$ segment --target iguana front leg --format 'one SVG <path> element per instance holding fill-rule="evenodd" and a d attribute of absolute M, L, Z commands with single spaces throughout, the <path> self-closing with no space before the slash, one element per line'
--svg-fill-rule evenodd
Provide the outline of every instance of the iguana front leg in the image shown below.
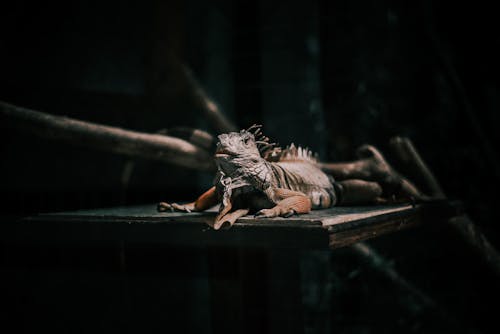
<path fill-rule="evenodd" d="M 219 201 L 217 195 L 215 186 L 204 193 L 195 201 L 190 203 L 184 204 L 171 203 L 161 202 L 158 204 L 157 209 L 160 212 L 169 211 L 192 212 L 204 211 L 216 205 Z"/>
<path fill-rule="evenodd" d="M 268 218 L 281 216 L 282 217 L 288 217 L 294 214 L 299 214 L 311 212 L 312 205 L 311 201 L 304 193 L 281 188 L 272 189 L 270 188 L 265 191 L 269 198 L 277 204 L 273 208 L 267 209 L 262 209 L 255 214 L 256 217 Z"/>
<path fill-rule="evenodd" d="M 181 204 L 173 203 L 160 202 L 157 208 L 159 212 L 168 211 L 193 212 L 203 211 L 216 205 L 219 201 L 215 186 L 214 186 L 199 197 L 196 201 L 182 205 Z M 237 219 L 245 215 L 249 212 L 249 209 L 238 209 L 234 211 L 230 211 L 233 207 L 230 201 L 228 205 L 221 207 L 221 210 L 213 221 L 207 221 L 208 225 L 212 226 L 216 231 L 227 223 L 231 227 Z"/>

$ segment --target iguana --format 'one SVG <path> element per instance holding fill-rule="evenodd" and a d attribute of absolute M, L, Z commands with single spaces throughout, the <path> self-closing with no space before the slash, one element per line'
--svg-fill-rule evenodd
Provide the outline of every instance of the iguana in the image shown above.
<path fill-rule="evenodd" d="M 196 201 L 186 204 L 168 203 L 162 202 L 158 204 L 158 211 L 203 211 L 220 203 L 219 212 L 212 225 L 214 229 L 218 229 L 225 223 L 232 225 L 239 218 L 249 213 L 253 213 L 259 217 L 288 217 L 294 214 L 304 214 L 313 209 L 322 209 L 341 204 L 356 204 L 381 201 L 403 189 L 410 196 L 419 197 L 419 192 L 405 179 L 399 176 L 388 164 L 378 150 L 371 146 L 363 146 L 357 151 L 361 159 L 352 163 L 321 164 L 310 150 L 293 144 L 283 149 L 274 143 L 270 143 L 269 138 L 263 135 L 260 126 L 254 125 L 248 129 L 219 135 L 215 153 L 215 159 L 218 169 L 214 186 L 199 197 Z"/>

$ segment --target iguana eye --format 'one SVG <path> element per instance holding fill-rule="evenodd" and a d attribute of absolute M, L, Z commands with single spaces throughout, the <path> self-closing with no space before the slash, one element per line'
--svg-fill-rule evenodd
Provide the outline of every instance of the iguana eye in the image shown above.
<path fill-rule="evenodd" d="M 244 141 L 245 145 L 248 145 L 250 142 L 251 138 L 250 137 L 246 137 L 245 139 L 244 137 Z"/>

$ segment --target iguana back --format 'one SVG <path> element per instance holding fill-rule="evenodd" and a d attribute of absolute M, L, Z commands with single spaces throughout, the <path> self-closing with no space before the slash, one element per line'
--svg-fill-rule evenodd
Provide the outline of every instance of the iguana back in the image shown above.
<path fill-rule="evenodd" d="M 312 203 L 313 209 L 327 208 L 336 204 L 337 200 L 333 184 L 333 178 L 325 174 L 317 165 L 317 161 L 310 150 L 300 147 L 296 147 L 292 144 L 280 152 L 269 165 L 273 175 L 271 184 L 275 187 L 301 192 L 308 196 Z"/>

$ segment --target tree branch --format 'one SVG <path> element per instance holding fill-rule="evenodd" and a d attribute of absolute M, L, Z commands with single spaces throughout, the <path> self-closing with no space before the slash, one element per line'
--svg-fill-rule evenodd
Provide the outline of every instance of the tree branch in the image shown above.
<path fill-rule="evenodd" d="M 351 251 L 366 262 L 373 269 L 382 274 L 402 290 L 406 291 L 413 296 L 417 298 L 420 303 L 429 309 L 456 328 L 461 328 L 464 332 L 473 334 L 477 333 L 476 328 L 462 327 L 465 325 L 461 323 L 457 319 L 428 295 L 399 273 L 393 266 L 392 262 L 379 253 L 371 246 L 364 242 L 358 242 L 350 247 Z"/>
<path fill-rule="evenodd" d="M 159 134 L 151 134 L 122 129 L 117 127 L 107 126 L 60 116 L 56 116 L 32 110 L 19 107 L 0 101 L 0 116 L 19 129 L 28 131 L 41 137 L 59 140 L 72 144 L 130 156 L 162 161 L 189 168 L 204 171 L 215 171 L 215 165 L 212 157 L 207 151 L 184 140 Z"/>
<path fill-rule="evenodd" d="M 390 145 L 396 157 L 404 164 L 406 169 L 413 173 L 423 184 L 422 186 L 430 192 L 428 195 L 436 199 L 442 199 L 446 198 L 444 191 L 434 175 L 419 154 L 410 139 L 405 137 L 393 137 L 390 141 Z"/>
<path fill-rule="evenodd" d="M 476 225 L 467 215 L 461 215 L 450 219 L 448 222 L 459 234 L 482 258 L 497 275 L 500 275 L 500 254 Z M 413 166 L 418 177 L 424 182 L 426 187 L 431 190 L 431 196 L 438 199 L 445 199 L 446 196 L 442 188 L 433 174 L 418 152 L 409 138 L 396 137 L 391 140 L 391 145 L 397 158 L 408 165 Z"/>
<path fill-rule="evenodd" d="M 181 64 L 182 73 L 197 105 L 198 105 L 218 133 L 232 132 L 237 131 L 237 127 L 223 114 L 217 105 L 207 94 L 201 85 L 187 66 Z"/>

